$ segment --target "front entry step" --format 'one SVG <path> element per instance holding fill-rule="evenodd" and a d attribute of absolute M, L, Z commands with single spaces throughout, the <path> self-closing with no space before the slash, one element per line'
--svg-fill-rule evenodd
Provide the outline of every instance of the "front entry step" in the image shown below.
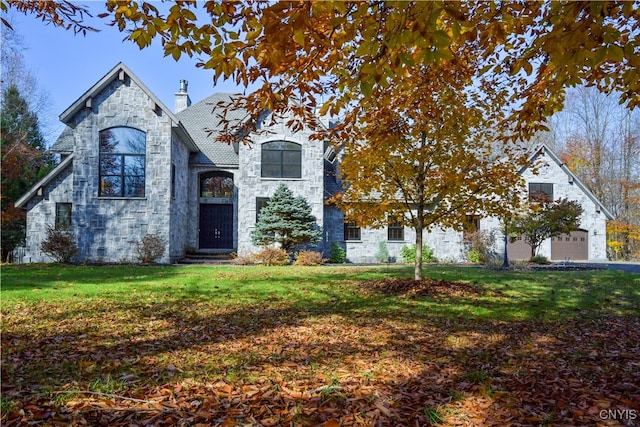
<path fill-rule="evenodd" d="M 177 262 L 180 264 L 215 264 L 217 265 L 232 264 L 235 257 L 235 252 L 229 252 L 205 253 L 197 252 L 195 253 L 189 253 L 185 255 L 186 256 Z"/>

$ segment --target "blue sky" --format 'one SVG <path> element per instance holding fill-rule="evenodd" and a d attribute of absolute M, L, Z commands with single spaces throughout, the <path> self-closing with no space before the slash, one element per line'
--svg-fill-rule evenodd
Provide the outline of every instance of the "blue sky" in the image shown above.
<path fill-rule="evenodd" d="M 243 91 L 231 82 L 219 82 L 214 89 L 213 82 L 213 71 L 195 68 L 196 60 L 184 56 L 177 62 L 170 57 L 165 57 L 159 42 L 155 40 L 152 46 L 141 51 L 133 42 L 122 40 L 126 35 L 115 28 L 106 25 L 107 20 L 96 18 L 97 14 L 103 11 L 103 2 L 85 3 L 95 16 L 90 20 L 101 32 L 74 35 L 73 31 L 47 25 L 33 16 L 14 13 L 10 16 L 13 27 L 22 36 L 26 49 L 24 53 L 26 66 L 36 75 L 41 89 L 47 92 L 51 105 L 51 114 L 54 119 L 48 126 L 57 127 L 57 117 L 61 113 L 120 61 L 125 63 L 169 109 L 174 110 L 174 94 L 179 88 L 179 79 L 186 79 L 189 83 L 188 90 L 193 104 L 216 92 L 234 92 Z M 47 139 L 50 144 L 58 136 L 55 130 Z"/>

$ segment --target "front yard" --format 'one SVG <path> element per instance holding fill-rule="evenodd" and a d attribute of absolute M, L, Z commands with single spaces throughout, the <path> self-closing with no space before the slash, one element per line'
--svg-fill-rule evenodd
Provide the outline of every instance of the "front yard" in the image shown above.
<path fill-rule="evenodd" d="M 585 272 L 503 272 L 451 266 L 425 268 L 426 283 L 399 279 L 412 277 L 412 267 L 176 267 L 27 265 L 2 267 L 2 425 L 255 425 L 293 426 L 410 425 L 639 425 L 640 412 L 640 275 L 609 271 Z"/>

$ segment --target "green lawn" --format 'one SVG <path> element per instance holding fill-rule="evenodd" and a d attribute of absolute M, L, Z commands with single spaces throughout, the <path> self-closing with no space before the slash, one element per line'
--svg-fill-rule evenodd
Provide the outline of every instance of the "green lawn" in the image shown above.
<path fill-rule="evenodd" d="M 100 266 L 23 265 L 2 267 L 2 421 L 8 425 L 35 422 L 53 425 L 106 422 L 110 425 L 176 424 L 231 425 L 427 425 L 502 425 L 506 423 L 583 425 L 601 422 L 598 408 L 640 411 L 640 367 L 637 363 L 640 343 L 640 275 L 611 271 L 551 272 L 508 272 L 469 267 L 433 266 L 425 268 L 426 284 L 412 283 L 412 268 L 403 266 L 370 267 Z"/>

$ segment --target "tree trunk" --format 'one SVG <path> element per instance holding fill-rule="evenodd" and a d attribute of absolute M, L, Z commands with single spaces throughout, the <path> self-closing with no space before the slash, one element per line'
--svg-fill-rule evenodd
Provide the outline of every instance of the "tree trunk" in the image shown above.
<path fill-rule="evenodd" d="M 422 215 L 418 214 L 417 222 L 415 232 L 416 230 L 416 249 L 415 254 L 414 277 L 415 280 L 422 280 L 423 278 L 422 268 L 423 260 L 422 262 L 423 231 L 423 222 Z"/>

